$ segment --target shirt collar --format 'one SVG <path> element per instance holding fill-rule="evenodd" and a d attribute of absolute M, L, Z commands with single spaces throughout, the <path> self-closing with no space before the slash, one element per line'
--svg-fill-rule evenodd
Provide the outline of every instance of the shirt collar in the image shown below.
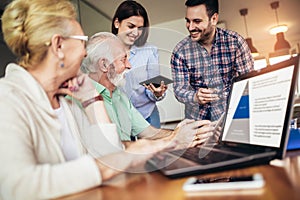
<path fill-rule="evenodd" d="M 104 86 L 97 82 L 93 80 L 92 81 L 92 82 L 97 92 L 102 95 L 102 96 L 106 101 L 111 102 L 112 102 L 112 98 L 110 95 L 110 91 Z M 121 91 L 117 86 L 113 92 L 112 91 L 112 96 L 114 96 L 114 98 L 116 98 L 121 95 Z"/>
<path fill-rule="evenodd" d="M 130 50 L 130 54 L 135 55 L 137 51 L 137 47 L 134 45 L 133 45 Z"/>
<path fill-rule="evenodd" d="M 216 26 L 215 36 L 213 44 L 214 46 L 220 39 L 220 35 L 221 29 L 217 27 Z"/>
<path fill-rule="evenodd" d="M 103 98 L 107 101 L 111 102 L 110 91 L 105 87 L 99 83 L 93 80 L 92 82 L 94 86 L 98 93 L 102 95 Z"/>

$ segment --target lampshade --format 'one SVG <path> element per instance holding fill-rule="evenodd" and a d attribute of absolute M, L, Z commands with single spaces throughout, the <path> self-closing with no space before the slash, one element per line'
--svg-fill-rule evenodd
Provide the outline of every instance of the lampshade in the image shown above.
<path fill-rule="evenodd" d="M 280 32 L 276 34 L 276 36 L 277 40 L 275 44 L 274 49 L 276 51 L 284 49 L 289 49 L 291 47 L 287 40 L 285 40 L 284 33 L 282 32 Z"/>
<path fill-rule="evenodd" d="M 248 13 L 248 9 L 246 8 L 242 9 L 240 9 L 240 13 L 242 17 L 243 16 L 244 17 L 244 21 L 246 33 L 247 38 L 245 39 L 251 52 L 252 57 L 257 57 L 259 54 L 257 50 L 254 46 L 252 42 L 252 40 L 249 36 L 248 38 L 248 30 L 247 25 L 246 16 Z"/>
<path fill-rule="evenodd" d="M 273 27 L 269 30 L 270 34 L 276 34 L 276 38 L 277 40 L 275 44 L 274 49 L 276 51 L 288 49 L 291 47 L 287 40 L 285 40 L 284 33 L 285 32 L 289 29 L 288 28 L 287 26 L 283 24 L 284 25 L 279 25 L 279 21 L 278 17 L 277 10 L 279 7 L 279 1 L 275 1 L 270 4 L 271 8 L 275 11 L 275 14 L 277 25 Z"/>
<path fill-rule="evenodd" d="M 245 39 L 247 44 L 248 44 L 248 46 L 250 49 L 252 57 L 257 57 L 259 54 L 257 50 L 253 45 L 252 40 L 251 38 L 247 38 Z"/>

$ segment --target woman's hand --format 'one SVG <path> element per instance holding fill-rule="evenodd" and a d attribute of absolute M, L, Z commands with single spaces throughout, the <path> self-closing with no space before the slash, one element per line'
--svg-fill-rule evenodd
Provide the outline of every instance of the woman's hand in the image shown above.
<path fill-rule="evenodd" d="M 99 97 L 99 94 L 95 88 L 93 84 L 91 79 L 85 74 L 81 74 L 67 81 L 66 81 L 58 91 L 58 94 L 61 94 L 68 95 L 78 100 L 82 105 L 82 106 L 85 110 L 90 123 L 93 124 L 102 124 L 111 123 L 111 121 L 107 113 L 106 109 L 104 105 L 104 102 L 99 99 L 95 100 L 95 97 Z M 95 106 L 95 102 L 99 102 L 96 104 Z M 89 106 L 89 105 L 93 105 L 94 106 Z"/>
<path fill-rule="evenodd" d="M 82 102 L 86 100 L 90 99 L 98 95 L 99 95 L 95 89 L 95 88 L 92 83 L 92 80 L 85 74 L 81 74 L 69 80 L 68 80 L 64 83 L 62 85 L 58 91 L 58 94 L 62 94 L 71 96 L 76 99 Z"/>

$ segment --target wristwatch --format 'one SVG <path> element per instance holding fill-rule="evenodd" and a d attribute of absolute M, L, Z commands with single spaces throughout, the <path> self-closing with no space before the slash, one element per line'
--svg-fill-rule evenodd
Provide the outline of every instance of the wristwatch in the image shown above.
<path fill-rule="evenodd" d="M 101 95 L 97 95 L 99 96 L 93 97 L 87 100 L 82 102 L 82 107 L 85 108 L 91 104 L 97 101 L 103 101 L 103 97 Z"/>

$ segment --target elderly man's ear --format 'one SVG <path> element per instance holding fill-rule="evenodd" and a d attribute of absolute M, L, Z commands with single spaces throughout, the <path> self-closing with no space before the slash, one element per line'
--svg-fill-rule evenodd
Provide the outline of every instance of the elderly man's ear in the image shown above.
<path fill-rule="evenodd" d="M 99 59 L 98 64 L 99 70 L 100 70 L 105 73 L 108 71 L 108 63 L 107 65 L 108 61 L 108 60 L 104 58 L 100 58 L 102 59 Z"/>

